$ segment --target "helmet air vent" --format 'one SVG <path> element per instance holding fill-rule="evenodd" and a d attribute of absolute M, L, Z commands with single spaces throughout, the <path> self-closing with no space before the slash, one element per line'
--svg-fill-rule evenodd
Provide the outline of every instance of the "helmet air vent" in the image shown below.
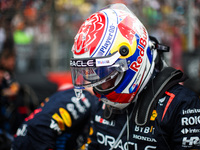
<path fill-rule="evenodd" d="M 129 52 L 129 48 L 126 46 L 121 46 L 119 50 L 119 53 L 123 56 L 127 56 Z"/>

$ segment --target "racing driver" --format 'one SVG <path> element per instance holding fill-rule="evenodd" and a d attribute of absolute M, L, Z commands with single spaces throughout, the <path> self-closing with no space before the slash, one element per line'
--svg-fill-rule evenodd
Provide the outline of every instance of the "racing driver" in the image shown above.
<path fill-rule="evenodd" d="M 98 150 L 110 150 L 114 149 L 125 150 L 151 150 L 155 149 L 162 150 L 167 150 L 200 149 L 200 101 L 197 95 L 191 90 L 186 88 L 181 84 L 186 78 L 182 71 L 174 69 L 166 64 L 163 58 L 163 52 L 169 52 L 169 47 L 159 43 L 156 38 L 149 35 L 145 27 L 135 15 L 124 4 L 112 4 L 91 15 L 81 26 L 74 40 L 74 44 L 72 48 L 73 56 L 70 61 L 72 75 L 75 93 L 77 97 L 81 97 L 82 91 L 85 87 L 92 87 L 95 94 L 100 100 L 97 107 L 93 109 L 94 116 L 91 122 L 90 135 L 86 147 L 87 149 Z"/>

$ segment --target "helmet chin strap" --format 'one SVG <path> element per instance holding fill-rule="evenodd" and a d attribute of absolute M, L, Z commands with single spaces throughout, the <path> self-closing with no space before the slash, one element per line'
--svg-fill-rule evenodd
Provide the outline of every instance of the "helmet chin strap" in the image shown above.
<path fill-rule="evenodd" d="M 105 107 L 103 115 L 105 119 L 110 120 L 112 120 L 116 114 L 120 114 L 124 113 L 126 109 L 122 109 L 116 108 L 110 105 L 106 104 Z"/>

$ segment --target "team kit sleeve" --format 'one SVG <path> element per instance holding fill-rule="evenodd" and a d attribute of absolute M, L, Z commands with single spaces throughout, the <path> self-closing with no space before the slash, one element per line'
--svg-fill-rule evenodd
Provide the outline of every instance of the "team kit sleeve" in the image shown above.
<path fill-rule="evenodd" d="M 200 149 L 200 101 L 197 96 L 192 96 L 189 101 L 185 101 L 185 105 L 183 104 L 184 107 L 181 109 L 179 115 L 181 116 L 177 119 L 179 119 L 179 123 L 175 126 L 175 139 L 178 141 L 180 141 L 180 145 L 176 145 L 175 148 L 176 149 Z"/>
<path fill-rule="evenodd" d="M 70 90 L 62 91 L 56 93 L 52 96 L 46 102 L 41 104 L 41 106 L 33 112 L 30 116 L 26 118 L 24 122 L 18 130 L 15 136 L 14 141 L 12 144 L 12 150 L 28 150 L 26 149 L 33 150 L 52 150 L 56 149 L 56 142 L 60 137 L 64 137 L 65 141 L 66 141 L 72 137 L 74 137 L 74 133 L 78 134 L 84 130 L 84 126 L 89 122 L 89 118 L 90 110 L 92 106 L 92 101 L 95 101 L 95 97 L 88 92 L 85 91 L 82 95 L 81 99 L 77 100 L 76 96 L 74 94 L 74 90 L 72 89 Z M 75 143 L 74 146 L 77 146 L 77 143 Z M 73 149 L 74 147 L 69 148 Z M 65 146 L 65 142 L 63 146 Z M 72 143 L 70 145 L 74 144 Z"/>
<path fill-rule="evenodd" d="M 169 140 L 174 150 L 175 149 L 179 149 L 183 150 L 188 149 L 186 150 L 200 149 L 200 100 L 198 96 L 193 92 L 189 90 L 185 89 L 184 89 L 174 93 L 167 92 L 167 94 L 170 98 L 172 102 L 171 103 L 169 107 L 169 109 L 166 113 L 166 119 L 164 116 L 163 122 L 168 130 L 172 132 L 171 136 Z M 169 118 L 167 114 L 171 114 L 169 116 Z"/>

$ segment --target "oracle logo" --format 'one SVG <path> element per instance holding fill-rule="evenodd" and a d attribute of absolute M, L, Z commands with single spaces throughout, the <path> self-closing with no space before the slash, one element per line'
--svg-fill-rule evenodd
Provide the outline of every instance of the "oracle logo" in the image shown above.
<path fill-rule="evenodd" d="M 94 65 L 94 60 L 70 60 L 70 66 L 73 67 L 93 67 Z"/>

